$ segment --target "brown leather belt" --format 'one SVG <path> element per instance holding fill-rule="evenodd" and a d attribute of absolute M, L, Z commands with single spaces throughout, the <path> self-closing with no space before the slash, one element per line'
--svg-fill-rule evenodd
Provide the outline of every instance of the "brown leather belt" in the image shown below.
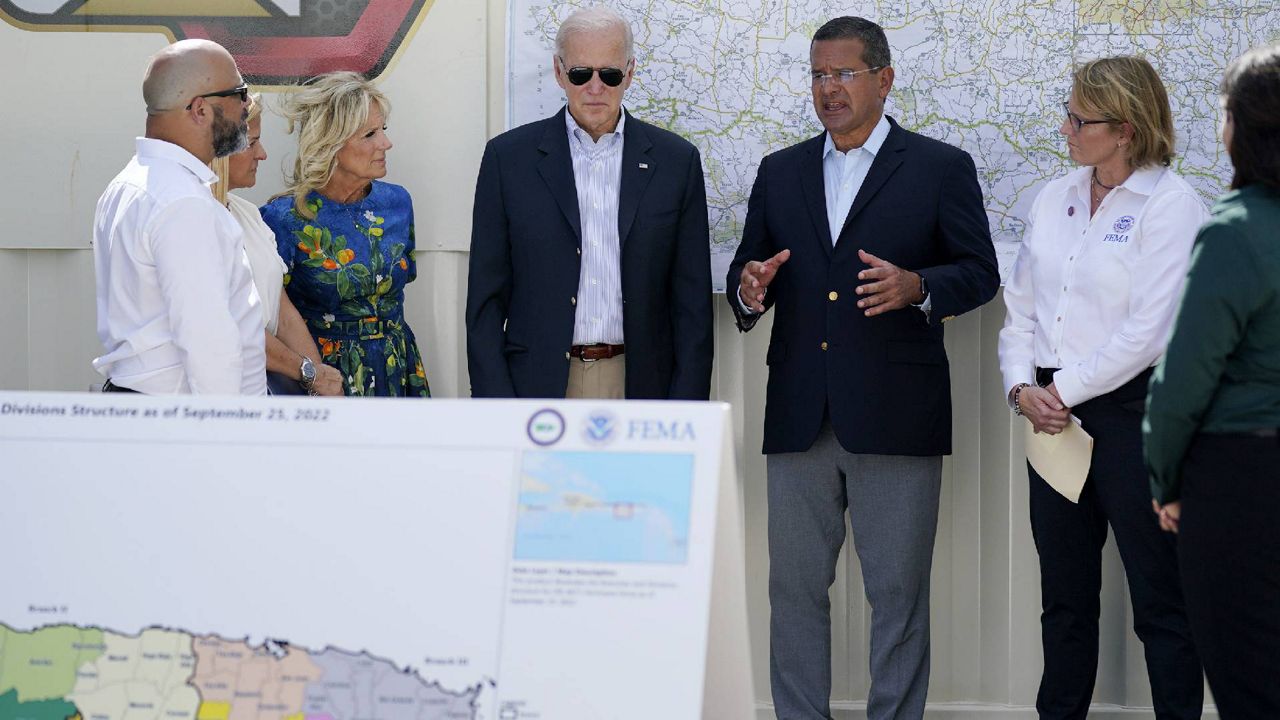
<path fill-rule="evenodd" d="M 571 347 L 570 356 L 588 362 L 616 357 L 624 354 L 624 344 L 613 345 L 601 343 L 585 345 L 575 345 Z"/>

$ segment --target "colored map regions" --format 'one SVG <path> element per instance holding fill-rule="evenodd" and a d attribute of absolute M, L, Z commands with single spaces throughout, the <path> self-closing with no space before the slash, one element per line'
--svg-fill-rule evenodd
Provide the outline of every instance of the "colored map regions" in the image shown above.
<path fill-rule="evenodd" d="M 693 456 L 685 454 L 650 454 L 537 451 L 524 453 L 514 555 L 517 560 L 586 562 L 683 564 L 686 560 L 691 506 Z"/>
<path fill-rule="evenodd" d="M 212 635 L 195 636 L 180 630 L 150 628 L 132 636 L 94 628 L 59 625 L 23 632 L 0 624 L 0 720 L 354 720 L 475 720 L 480 684 L 454 693 L 384 659 L 330 648 L 314 652 L 273 640 L 257 646 Z"/>
<path fill-rule="evenodd" d="M 198 692 L 188 682 L 195 668 L 191 635 L 152 627 L 134 636 L 102 631 L 103 654 L 77 668 L 75 686 L 67 696 L 86 720 L 107 720 L 117 718 L 161 718 L 165 720 L 193 720 L 199 700 Z M 32 637 L 40 637 L 47 629 L 33 633 Z"/>
<path fill-rule="evenodd" d="M 1227 62 L 1251 47 L 1280 40 L 1280 4 L 1270 0 L 1069 0 L 1037 4 L 1004 0 L 868 0 L 852 3 L 829 0 L 723 0 L 713 3 L 619 0 L 610 4 L 630 20 L 635 34 L 637 71 L 624 103 L 636 116 L 678 132 L 700 148 L 704 162 L 712 233 L 713 283 L 722 292 L 726 269 L 741 236 L 747 201 L 762 156 L 822 132 L 811 107 L 808 48 L 813 31 L 829 18 L 850 13 L 878 21 L 888 33 L 896 76 L 886 111 L 905 127 L 964 148 L 974 158 L 1003 272 L 1006 276 L 1024 234 L 1031 203 L 1040 188 L 1072 167 L 1059 132 L 1073 64 L 1105 55 L 1138 54 L 1150 59 L 1169 91 L 1177 137 L 1173 168 L 1187 178 L 1207 203 L 1224 191 L 1232 173 L 1218 137 L 1217 85 Z M 514 126 L 550 115 L 563 104 L 563 94 L 551 78 L 549 66 L 557 26 L 570 12 L 597 0 L 510 0 L 509 122 Z"/>
<path fill-rule="evenodd" d="M 105 652 L 104 633 L 95 629 L 83 629 L 65 625 L 52 627 L 38 633 L 19 633 L 0 623 L 0 696 L 6 696 L 12 691 L 16 691 L 11 708 L 24 707 L 29 703 L 65 699 L 72 691 L 77 682 L 77 672 L 81 667 L 94 662 Z M 0 719 L 8 717 L 0 712 Z"/>
<path fill-rule="evenodd" d="M 448 720 L 469 720 L 475 717 L 475 702 L 480 690 L 479 686 L 454 694 L 435 684 L 427 684 L 414 673 L 398 670 L 386 662 L 363 655 L 357 655 L 334 649 L 328 649 L 310 658 L 323 673 L 323 681 L 308 685 L 304 701 L 304 709 L 307 720 L 343 720 L 355 718 L 378 718 L 386 720 L 418 720 L 425 718 Z"/>
<path fill-rule="evenodd" d="M 264 647 L 253 648 L 243 641 L 230 641 L 209 635 L 195 638 L 194 649 L 197 658 L 196 671 L 191 683 L 199 690 L 201 700 L 197 720 L 226 720 L 230 718 L 257 720 L 284 720 L 300 714 L 304 695 L 308 686 L 321 680 L 323 673 L 306 652 L 294 651 L 286 646 L 270 643 Z"/>

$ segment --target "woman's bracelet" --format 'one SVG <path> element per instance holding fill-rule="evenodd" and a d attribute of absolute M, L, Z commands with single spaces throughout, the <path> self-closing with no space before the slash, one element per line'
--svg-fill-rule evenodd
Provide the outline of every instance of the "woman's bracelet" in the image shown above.
<path fill-rule="evenodd" d="M 1012 397 L 1012 409 L 1015 416 L 1022 416 L 1023 414 L 1020 404 L 1020 394 L 1022 390 L 1032 385 L 1026 383 L 1019 383 L 1014 387 Z"/>

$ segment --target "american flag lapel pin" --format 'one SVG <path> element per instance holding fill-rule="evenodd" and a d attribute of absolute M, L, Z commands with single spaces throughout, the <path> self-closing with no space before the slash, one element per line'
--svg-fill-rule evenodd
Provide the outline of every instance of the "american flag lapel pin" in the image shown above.
<path fill-rule="evenodd" d="M 645 170 L 649 169 L 649 164 L 645 163 L 642 162 L 638 164 L 640 169 Z"/>

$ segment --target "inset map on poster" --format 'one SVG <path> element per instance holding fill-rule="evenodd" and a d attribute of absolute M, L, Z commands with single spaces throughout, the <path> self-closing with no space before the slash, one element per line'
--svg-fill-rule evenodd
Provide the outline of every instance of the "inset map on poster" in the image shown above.
<path fill-rule="evenodd" d="M 547 560 L 588 562 L 684 564 L 687 557 L 693 465 L 693 455 L 637 454 L 586 452 L 549 452 L 524 454 L 516 531 L 515 555 L 517 560 Z"/>

